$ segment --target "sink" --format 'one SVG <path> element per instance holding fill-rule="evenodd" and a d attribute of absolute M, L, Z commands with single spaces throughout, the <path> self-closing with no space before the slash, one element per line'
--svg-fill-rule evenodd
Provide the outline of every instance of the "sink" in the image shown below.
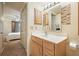
<path fill-rule="evenodd" d="M 59 40 L 64 38 L 64 36 L 52 35 L 49 34 L 47 37 L 51 39 Z"/>
<path fill-rule="evenodd" d="M 48 38 L 53 39 L 63 39 L 64 37 L 65 36 L 61 36 L 49 34 L 45 35 L 45 33 L 32 33 L 36 35 L 37 35 Z"/>
<path fill-rule="evenodd" d="M 64 36 L 62 36 L 55 35 L 49 34 L 45 35 L 45 33 L 37 33 L 33 32 L 32 35 L 39 37 L 43 39 L 51 41 L 57 43 L 62 41 L 66 39 L 68 38 Z"/>

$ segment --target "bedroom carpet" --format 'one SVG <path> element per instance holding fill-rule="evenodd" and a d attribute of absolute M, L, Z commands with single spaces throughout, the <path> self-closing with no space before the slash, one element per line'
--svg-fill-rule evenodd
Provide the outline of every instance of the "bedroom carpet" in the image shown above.
<path fill-rule="evenodd" d="M 20 42 L 20 40 L 14 40 L 16 41 L 12 41 L 5 43 L 5 47 L 1 55 L 2 56 L 26 56 L 27 55 L 25 51 Z"/>

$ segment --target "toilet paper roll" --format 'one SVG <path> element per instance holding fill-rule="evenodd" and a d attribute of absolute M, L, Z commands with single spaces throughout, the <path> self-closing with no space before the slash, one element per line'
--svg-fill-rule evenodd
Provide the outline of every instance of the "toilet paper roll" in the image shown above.
<path fill-rule="evenodd" d="M 76 48 L 77 48 L 77 44 L 73 43 L 68 44 L 71 46 L 69 47 Z"/>

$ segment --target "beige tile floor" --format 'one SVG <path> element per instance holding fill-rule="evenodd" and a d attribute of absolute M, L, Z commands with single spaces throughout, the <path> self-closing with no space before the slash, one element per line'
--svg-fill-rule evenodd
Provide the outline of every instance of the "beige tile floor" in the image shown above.
<path fill-rule="evenodd" d="M 5 47 L 1 55 L 2 56 L 26 56 L 27 55 L 25 51 L 20 42 L 20 40 L 15 40 L 17 41 L 12 41 L 5 43 Z"/>

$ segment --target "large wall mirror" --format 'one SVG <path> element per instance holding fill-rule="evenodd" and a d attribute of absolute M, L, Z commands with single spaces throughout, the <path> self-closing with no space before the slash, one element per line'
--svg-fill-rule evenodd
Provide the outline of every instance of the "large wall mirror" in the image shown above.
<path fill-rule="evenodd" d="M 50 28 L 50 31 L 61 31 L 61 6 L 59 5 L 47 11 L 44 12 L 48 15 L 46 16 L 48 20 L 48 24 Z M 45 21 L 42 22 L 45 23 Z"/>

